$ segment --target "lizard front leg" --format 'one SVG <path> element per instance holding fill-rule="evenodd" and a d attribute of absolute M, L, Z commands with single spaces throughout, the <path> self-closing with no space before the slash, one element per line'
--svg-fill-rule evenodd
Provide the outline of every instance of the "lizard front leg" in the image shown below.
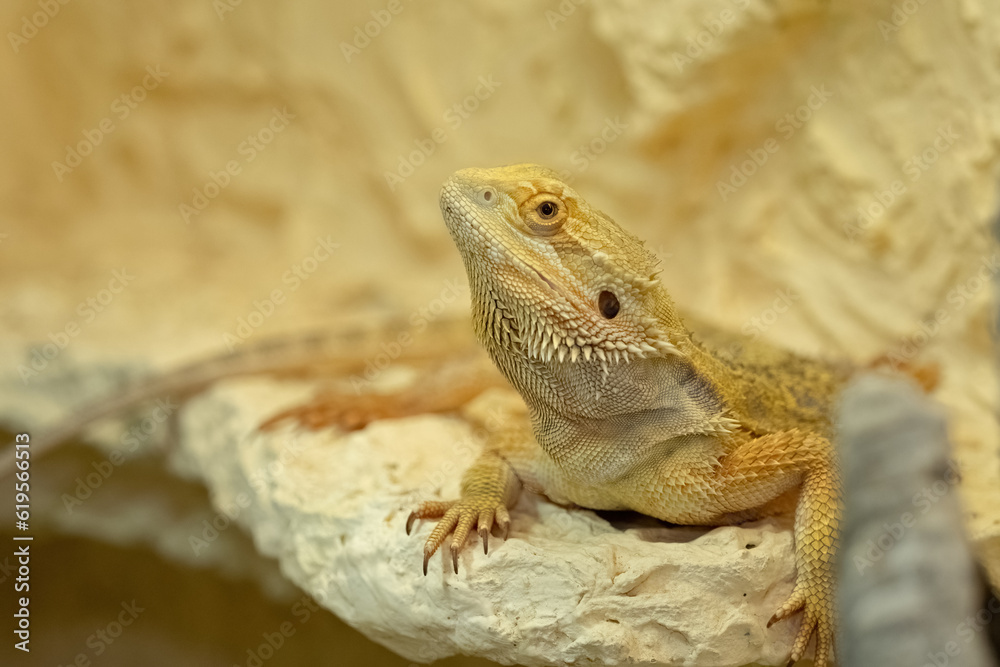
<path fill-rule="evenodd" d="M 461 486 L 461 497 L 457 500 L 424 502 L 409 515 L 406 528 L 409 535 L 415 519 L 436 518 L 441 519 L 426 541 L 424 549 L 423 571 L 426 576 L 428 562 L 449 534 L 453 533 L 450 549 L 454 570 L 458 574 L 458 555 L 468 536 L 472 527 L 476 525 L 483 543 L 484 552 L 488 554 L 488 536 L 494 524 L 501 528 L 506 540 L 510 521 L 508 511 L 516 502 L 522 486 L 511 465 L 495 451 L 485 451 L 463 475 Z"/>
<path fill-rule="evenodd" d="M 815 665 L 823 667 L 830 658 L 834 644 L 835 602 L 834 560 L 839 536 L 839 526 L 842 510 L 839 471 L 830 440 L 819 435 L 792 430 L 749 439 L 720 460 L 714 486 L 717 502 L 731 511 L 740 511 L 757 507 L 769 500 L 768 495 L 801 478 L 801 490 L 796 510 L 794 532 L 797 575 L 795 586 L 790 596 L 769 621 L 768 626 L 803 609 L 802 624 L 793 646 L 790 658 L 793 663 L 802 657 L 813 634 L 817 636 Z"/>
<path fill-rule="evenodd" d="M 522 406 L 512 410 L 508 407 L 494 414 L 491 418 L 494 424 L 481 456 L 463 473 L 460 498 L 456 500 L 424 502 L 409 516 L 406 527 L 408 535 L 416 519 L 441 519 L 425 542 L 423 569 L 426 576 L 429 558 L 438 550 L 449 534 L 453 534 L 450 549 L 454 570 L 458 573 L 458 554 L 465 543 L 473 526 L 477 528 L 483 543 L 484 552 L 488 553 L 488 536 L 494 525 L 501 529 L 506 540 L 510 521 L 508 511 L 516 502 L 525 483 L 534 491 L 538 485 L 533 472 L 538 466 L 539 458 L 543 455 L 533 436 Z M 482 421 L 472 415 L 472 422 Z"/>
<path fill-rule="evenodd" d="M 835 624 L 834 575 L 833 561 L 837 545 L 841 512 L 839 473 L 830 440 L 820 435 L 794 429 L 756 437 L 736 436 L 719 452 L 707 453 L 704 439 L 686 439 L 670 448 L 659 464 L 645 469 L 643 479 L 630 481 L 629 490 L 637 482 L 642 489 L 640 502 L 632 508 L 674 523 L 713 525 L 737 522 L 775 510 L 774 501 L 781 501 L 787 492 L 799 488 L 794 529 L 797 576 L 792 593 L 769 621 L 768 626 L 802 609 L 804 617 L 790 654 L 793 663 L 802 657 L 814 633 L 817 637 L 815 666 L 824 667 L 832 654 Z"/>

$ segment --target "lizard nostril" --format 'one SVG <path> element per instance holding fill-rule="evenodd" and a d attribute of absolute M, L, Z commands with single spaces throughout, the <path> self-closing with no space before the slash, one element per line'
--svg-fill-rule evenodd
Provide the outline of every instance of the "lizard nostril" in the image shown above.
<path fill-rule="evenodd" d="M 475 196 L 479 204 L 488 207 L 492 207 L 496 204 L 497 198 L 497 193 L 493 187 L 487 186 L 477 191 Z"/>

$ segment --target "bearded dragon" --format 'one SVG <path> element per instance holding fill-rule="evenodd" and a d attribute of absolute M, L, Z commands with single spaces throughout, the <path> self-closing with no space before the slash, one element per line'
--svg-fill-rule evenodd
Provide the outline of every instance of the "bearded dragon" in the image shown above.
<path fill-rule="evenodd" d="M 633 510 L 676 524 L 725 525 L 772 514 L 794 503 L 796 582 L 789 598 L 776 611 L 767 626 L 803 610 L 801 626 L 791 650 L 792 663 L 800 659 L 816 635 L 815 665 L 826 665 L 833 651 L 835 627 L 834 560 L 842 509 L 840 472 L 832 440 L 831 412 L 838 393 L 853 371 L 849 365 L 811 360 L 771 347 L 715 350 L 692 336 L 658 278 L 658 260 L 641 241 L 585 201 L 553 171 L 527 164 L 491 169 L 467 169 L 456 172 L 444 185 L 439 199 L 443 217 L 464 262 L 472 297 L 472 321 L 480 343 L 529 408 L 530 426 L 513 425 L 491 436 L 478 460 L 463 474 L 460 499 L 420 503 L 407 520 L 408 534 L 417 519 L 440 519 L 425 542 L 423 567 L 451 534 L 450 553 L 457 574 L 458 554 L 475 528 L 488 552 L 488 534 L 496 527 L 506 535 L 510 522 L 509 511 L 523 489 L 542 494 L 555 502 L 600 510 Z"/>

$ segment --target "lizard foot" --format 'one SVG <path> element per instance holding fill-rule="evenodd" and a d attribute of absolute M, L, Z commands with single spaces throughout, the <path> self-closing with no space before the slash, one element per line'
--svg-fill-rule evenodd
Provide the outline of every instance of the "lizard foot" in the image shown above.
<path fill-rule="evenodd" d="M 431 501 L 422 503 L 408 518 L 406 526 L 409 535 L 416 519 L 441 519 L 425 542 L 423 564 L 423 574 L 427 574 L 428 561 L 441 545 L 449 534 L 453 534 L 449 548 L 455 573 L 458 574 L 458 555 L 464 545 L 473 526 L 476 525 L 478 532 L 483 543 L 484 553 L 488 553 L 488 537 L 494 525 L 499 526 L 506 540 L 510 523 L 509 514 L 502 499 L 489 498 L 465 498 L 455 501 Z"/>
<path fill-rule="evenodd" d="M 793 664 L 802 658 L 813 635 L 817 636 L 817 641 L 814 662 L 815 667 L 826 667 L 831 656 L 834 636 L 834 603 L 831 586 L 798 581 L 790 597 L 775 613 L 766 626 L 770 627 L 777 621 L 787 618 L 799 610 L 803 611 L 802 623 L 792 648 L 789 665 Z"/>

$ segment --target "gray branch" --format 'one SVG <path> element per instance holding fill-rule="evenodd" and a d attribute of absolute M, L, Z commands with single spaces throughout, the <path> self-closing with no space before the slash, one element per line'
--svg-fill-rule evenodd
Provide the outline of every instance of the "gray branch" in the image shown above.
<path fill-rule="evenodd" d="M 840 578 L 839 604 L 843 636 L 838 643 L 843 667 L 925 667 L 985 667 L 995 665 L 984 631 L 1000 608 L 1000 602 L 994 597 L 983 607 L 983 592 L 963 529 L 958 490 L 959 474 L 949 459 L 949 446 L 943 411 L 908 381 L 871 374 L 858 379 L 844 394 L 840 415 L 841 460 L 845 475 L 845 517 L 839 566 Z"/>

